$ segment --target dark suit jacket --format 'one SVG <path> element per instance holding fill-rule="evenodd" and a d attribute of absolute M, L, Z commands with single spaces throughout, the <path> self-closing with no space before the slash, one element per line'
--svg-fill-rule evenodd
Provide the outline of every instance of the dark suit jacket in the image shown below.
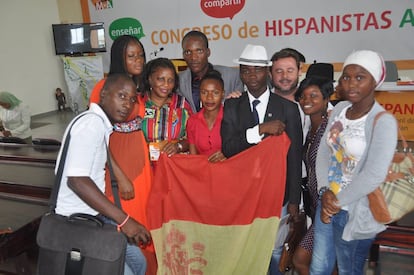
<path fill-rule="evenodd" d="M 301 190 L 300 186 L 302 169 L 302 153 L 303 143 L 302 128 L 300 115 L 296 104 L 271 92 L 264 120 L 264 122 L 277 119 L 283 122 L 286 126 L 285 131 L 292 142 L 288 151 L 287 162 L 287 172 L 284 204 L 288 202 L 291 203 L 299 204 L 301 195 Z M 221 127 L 222 147 L 222 151 L 226 157 L 230 157 L 255 145 L 247 143 L 246 134 L 246 129 L 254 127 L 255 124 L 247 93 L 243 93 L 241 97 L 226 100 L 224 107 L 224 114 Z"/>

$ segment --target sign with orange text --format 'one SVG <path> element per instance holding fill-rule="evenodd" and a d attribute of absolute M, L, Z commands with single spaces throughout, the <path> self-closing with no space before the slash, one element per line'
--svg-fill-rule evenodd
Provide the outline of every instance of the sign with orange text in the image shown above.
<path fill-rule="evenodd" d="M 107 46 L 111 47 L 113 39 L 124 34 L 134 35 L 140 39 L 144 46 L 148 60 L 157 57 L 167 57 L 173 59 L 182 58 L 181 40 L 189 30 L 199 30 L 206 34 L 210 44 L 211 51 L 210 62 L 223 65 L 235 66 L 232 60 L 239 57 L 246 44 L 259 44 L 265 46 L 270 57 L 274 52 L 286 47 L 296 48 L 305 55 L 308 64 L 316 60 L 320 62 L 343 62 L 350 52 L 356 49 L 371 49 L 382 53 L 385 60 L 413 60 L 414 38 L 414 2 L 410 0 L 378 0 L 374 2 L 370 0 L 299 0 L 281 1 L 259 0 L 155 0 L 148 1 L 140 0 L 117 0 L 105 1 L 89 0 L 88 5 L 91 22 L 104 22 L 107 34 Z M 105 72 L 109 67 L 109 47 L 107 53 L 103 54 Z"/>
<path fill-rule="evenodd" d="M 389 112 L 393 114 L 396 118 L 398 122 L 400 130 L 406 139 L 410 141 L 414 141 L 414 90 L 410 90 L 406 91 L 376 91 L 376 100 Z"/>

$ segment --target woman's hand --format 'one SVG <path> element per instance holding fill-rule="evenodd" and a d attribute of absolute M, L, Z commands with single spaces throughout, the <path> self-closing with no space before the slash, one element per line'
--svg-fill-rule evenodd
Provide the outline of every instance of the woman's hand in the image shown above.
<path fill-rule="evenodd" d="M 340 207 L 337 205 L 338 201 L 335 195 L 331 190 L 327 190 L 322 194 L 321 201 L 321 221 L 325 223 L 330 223 L 331 218 L 332 216 L 340 211 Z"/>
<path fill-rule="evenodd" d="M 237 91 L 233 91 L 228 94 L 225 99 L 235 98 L 239 98 L 242 94 L 241 92 L 236 90 Z"/>
<path fill-rule="evenodd" d="M 134 188 L 132 183 L 129 179 L 125 178 L 124 180 L 118 180 L 118 186 L 120 195 L 122 199 L 126 200 L 130 200 L 134 198 L 135 197 Z"/>
<path fill-rule="evenodd" d="M 180 153 L 180 147 L 177 142 L 167 142 L 162 149 L 162 152 L 168 155 L 168 157 L 169 157 L 175 154 Z"/>
<path fill-rule="evenodd" d="M 2 131 L 3 136 L 7 137 L 11 137 L 12 135 L 10 131 L 6 130 Z"/>
<path fill-rule="evenodd" d="M 227 159 L 222 152 L 223 151 L 218 151 L 214 153 L 208 157 L 208 161 L 213 163 L 223 161 Z"/>

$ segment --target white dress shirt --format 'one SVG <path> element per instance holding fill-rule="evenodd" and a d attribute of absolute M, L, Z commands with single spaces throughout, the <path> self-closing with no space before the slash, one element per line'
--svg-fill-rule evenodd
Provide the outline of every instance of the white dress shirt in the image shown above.
<path fill-rule="evenodd" d="M 267 88 L 267 90 L 258 98 L 256 98 L 247 91 L 248 96 L 250 104 L 251 111 L 253 111 L 253 107 L 252 102 L 257 99 L 261 102 L 256 106 L 257 113 L 258 111 L 259 120 L 259 124 L 263 123 L 268 103 L 269 102 L 270 92 L 269 88 Z M 247 129 L 246 132 L 246 139 L 248 143 L 252 144 L 256 144 L 260 142 L 264 136 L 259 134 L 259 125 L 257 125 L 252 128 Z"/>

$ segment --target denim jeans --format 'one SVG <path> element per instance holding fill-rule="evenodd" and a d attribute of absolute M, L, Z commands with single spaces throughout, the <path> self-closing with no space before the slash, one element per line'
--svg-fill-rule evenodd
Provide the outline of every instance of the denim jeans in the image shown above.
<path fill-rule="evenodd" d="M 278 246 L 280 247 L 276 247 L 273 249 L 270 263 L 268 273 L 268 275 L 281 275 L 285 273 L 283 273 L 279 271 L 279 263 L 281 256 L 283 248 L 283 246 Z M 282 209 L 282 212 L 280 216 L 281 218 L 287 215 L 287 205 L 289 204 L 285 204 Z"/>
<path fill-rule="evenodd" d="M 141 250 L 137 245 L 128 243 L 127 245 L 125 261 L 126 264 L 125 267 L 124 275 L 145 275 L 147 267 L 147 264 L 146 259 Z M 100 218 L 106 223 L 116 224 L 114 221 L 102 215 L 99 215 L 99 219 Z"/>
<path fill-rule="evenodd" d="M 328 224 L 323 223 L 320 218 L 321 210 L 321 203 L 319 201 L 315 216 L 314 227 L 314 244 L 310 269 L 310 275 L 331 275 L 334 268 L 335 261 L 337 261 L 339 275 L 358 275 L 363 274 L 363 270 L 366 258 L 369 252 L 372 243 L 375 239 L 370 239 L 346 241 L 342 239 L 343 230 L 348 220 L 348 211 L 342 210 L 331 218 L 331 222 Z"/>

